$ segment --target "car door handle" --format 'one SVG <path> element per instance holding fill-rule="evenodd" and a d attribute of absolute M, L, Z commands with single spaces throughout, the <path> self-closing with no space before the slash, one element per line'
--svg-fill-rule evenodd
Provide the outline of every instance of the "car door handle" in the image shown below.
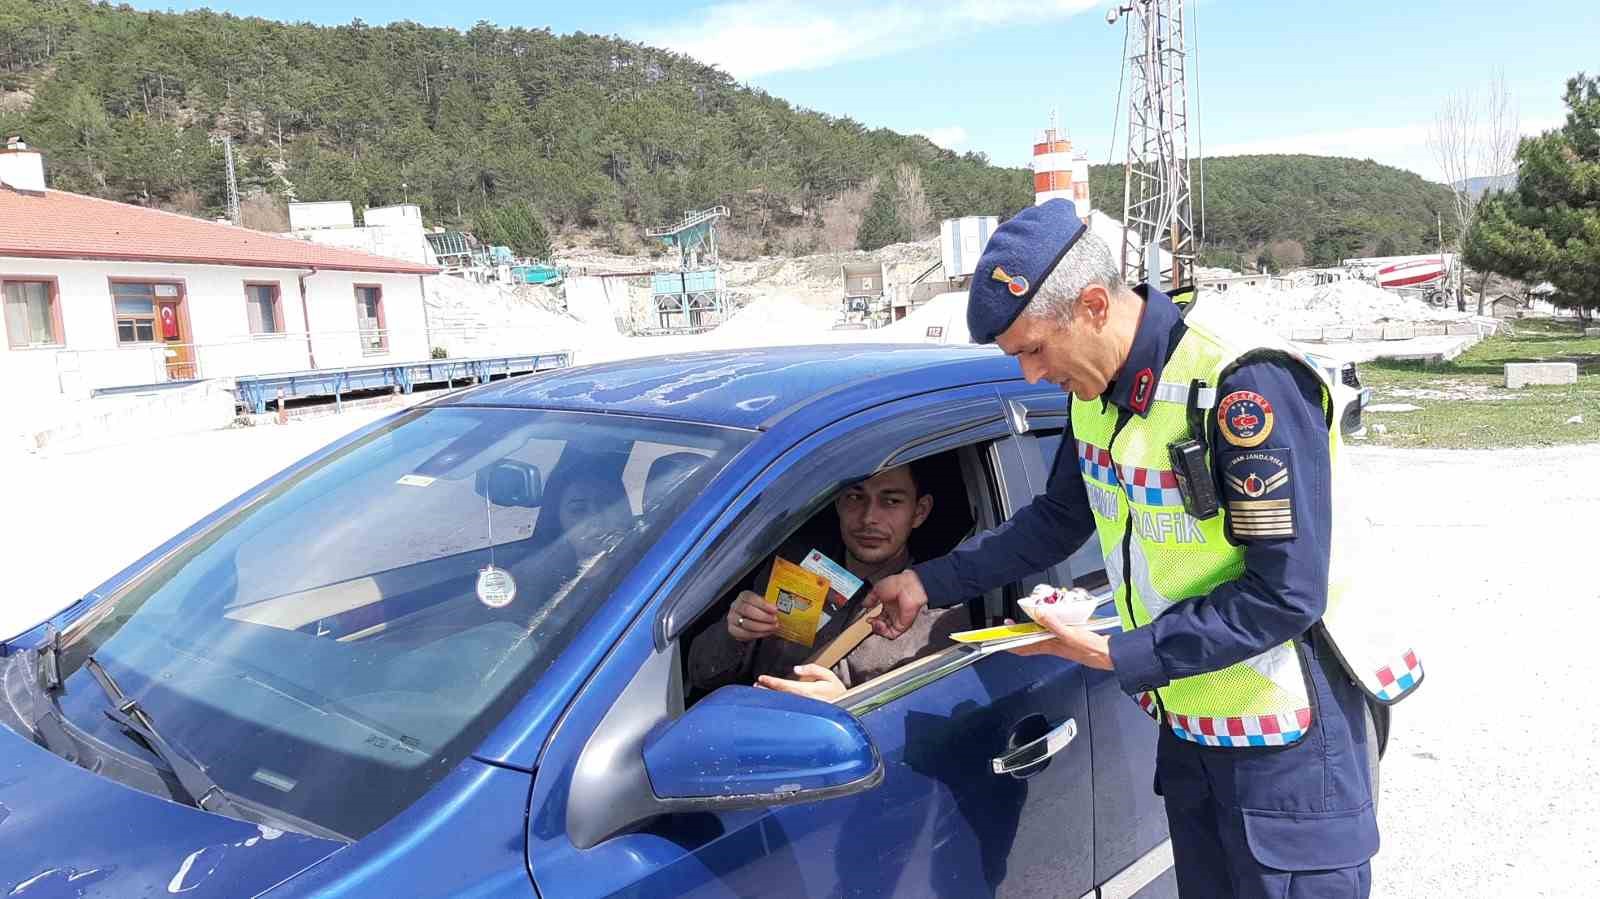
<path fill-rule="evenodd" d="M 993 774 L 1009 774 L 1037 764 L 1052 757 L 1072 742 L 1077 735 L 1078 729 L 1074 718 L 1069 718 L 1043 736 L 991 760 Z"/>

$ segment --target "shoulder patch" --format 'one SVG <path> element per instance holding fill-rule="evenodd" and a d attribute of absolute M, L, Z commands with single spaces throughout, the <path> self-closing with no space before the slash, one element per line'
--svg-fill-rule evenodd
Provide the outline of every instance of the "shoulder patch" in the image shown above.
<path fill-rule="evenodd" d="M 1241 390 L 1228 394 L 1217 405 L 1217 415 L 1219 430 L 1224 439 L 1232 445 L 1252 449 L 1264 442 L 1271 433 L 1274 422 L 1274 413 L 1270 402 L 1262 395 L 1253 391 Z"/>
<path fill-rule="evenodd" d="M 1223 497 L 1229 534 L 1237 543 L 1256 540 L 1293 538 L 1295 534 L 1291 450 L 1283 447 L 1226 453 L 1221 460 Z"/>

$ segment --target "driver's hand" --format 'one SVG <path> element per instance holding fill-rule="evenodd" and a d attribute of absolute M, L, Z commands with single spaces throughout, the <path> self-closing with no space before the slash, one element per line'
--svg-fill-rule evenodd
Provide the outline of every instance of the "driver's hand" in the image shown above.
<path fill-rule="evenodd" d="M 794 672 L 797 679 L 789 680 L 763 674 L 757 680 L 757 685 L 764 688 L 812 698 L 827 702 L 831 702 L 846 692 L 846 687 L 831 669 L 812 664 L 806 664 L 795 667 Z"/>
<path fill-rule="evenodd" d="M 778 630 L 778 621 L 776 609 L 766 603 L 762 597 L 750 591 L 741 591 L 729 611 L 726 621 L 728 633 L 738 642 L 747 642 L 769 636 Z"/>
<path fill-rule="evenodd" d="M 872 620 L 873 633 L 891 639 L 896 638 L 910 628 L 921 611 L 927 606 L 928 598 L 919 577 L 911 569 L 897 574 L 888 576 L 876 582 L 866 602 L 868 608 L 882 603 L 885 612 Z"/>

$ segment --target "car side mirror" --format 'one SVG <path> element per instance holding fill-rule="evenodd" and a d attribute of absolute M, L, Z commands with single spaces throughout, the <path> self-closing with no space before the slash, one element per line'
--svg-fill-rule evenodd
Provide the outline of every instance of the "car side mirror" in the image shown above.
<path fill-rule="evenodd" d="M 542 476 L 537 466 L 513 460 L 501 460 L 478 470 L 475 481 L 475 492 L 501 507 L 538 507 L 542 501 Z"/>
<path fill-rule="evenodd" d="M 795 804 L 848 795 L 868 790 L 882 781 L 884 767 L 874 744 L 859 720 L 841 708 L 814 699 L 745 686 L 728 686 L 711 693 L 676 719 L 659 726 L 644 739 L 644 769 L 656 798 L 670 811 L 716 811 Z"/>

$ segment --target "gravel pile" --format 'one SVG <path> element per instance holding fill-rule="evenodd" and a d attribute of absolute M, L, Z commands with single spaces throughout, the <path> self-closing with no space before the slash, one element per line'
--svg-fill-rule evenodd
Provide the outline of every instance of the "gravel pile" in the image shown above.
<path fill-rule="evenodd" d="M 1360 281 L 1339 281 L 1328 284 L 1288 289 L 1236 286 L 1224 291 L 1205 292 L 1205 301 L 1220 303 L 1238 315 L 1254 319 L 1278 331 L 1307 328 L 1366 325 L 1387 322 L 1424 322 L 1461 320 L 1464 314 L 1429 305 L 1419 299 L 1399 295 Z"/>

